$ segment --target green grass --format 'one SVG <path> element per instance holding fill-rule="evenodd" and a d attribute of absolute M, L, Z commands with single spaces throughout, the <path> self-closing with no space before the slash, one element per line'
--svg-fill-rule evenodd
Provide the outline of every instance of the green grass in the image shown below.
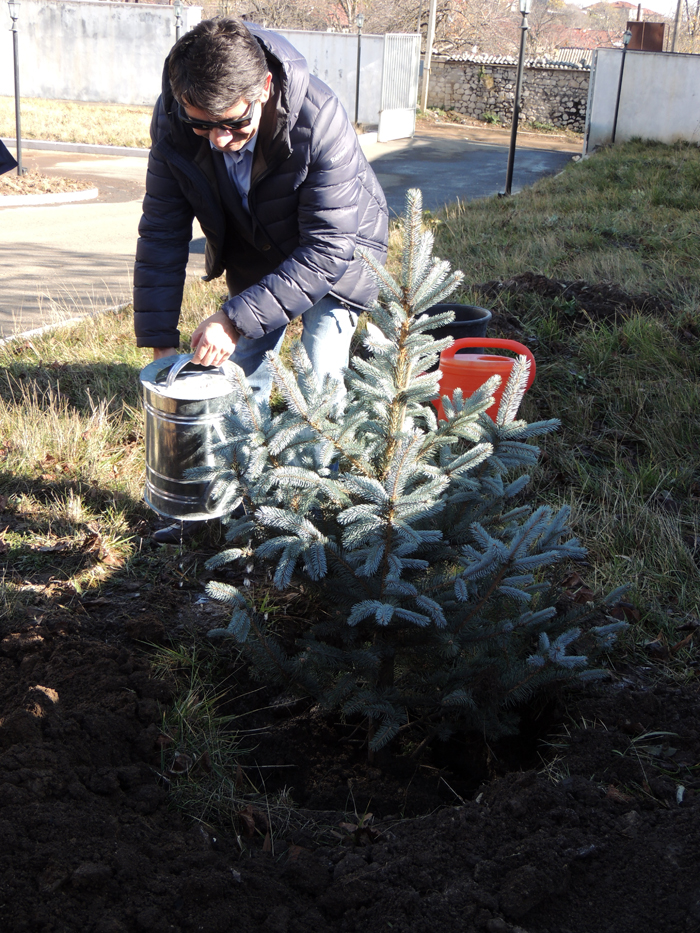
<path fill-rule="evenodd" d="M 152 359 L 152 352 L 134 347 L 132 309 L 128 307 L 86 318 L 82 323 L 0 345 L 0 580 L 3 584 L 0 605 L 0 621 L 36 598 L 50 600 L 67 585 L 75 592 L 83 593 L 130 576 L 160 579 L 171 558 L 166 552 L 142 553 L 140 535 L 147 535 L 155 517 L 142 500 L 144 472 L 143 421 L 140 399 L 139 371 Z M 181 322 L 190 334 L 198 321 L 215 310 L 222 289 L 195 281 L 188 289 Z"/>
<path fill-rule="evenodd" d="M 159 742 L 161 749 L 160 775 L 168 787 L 171 802 L 203 825 L 234 830 L 240 848 L 262 848 L 274 856 L 276 839 L 293 829 L 311 832 L 320 842 L 335 843 L 338 837 L 327 823 L 312 820 L 307 812 L 300 812 L 294 803 L 290 789 L 285 787 L 273 794 L 266 790 L 263 770 L 254 764 L 250 754 L 259 738 L 259 729 L 248 730 L 242 718 L 224 712 L 235 691 L 236 675 L 244 666 L 238 647 L 214 648 L 211 643 L 200 644 L 196 640 L 169 647 L 156 647 L 153 658 L 154 674 L 174 682 L 177 697 L 170 708 L 164 712 Z"/>
<path fill-rule="evenodd" d="M 151 147 L 149 130 L 152 110 L 151 106 L 107 104 L 26 98 L 22 98 L 20 107 L 22 136 L 27 139 L 36 139 L 80 143 L 146 148 Z M 0 136 L 14 138 L 16 133 L 14 97 L 0 97 Z"/>
<path fill-rule="evenodd" d="M 520 322 L 524 342 L 530 343 L 537 359 L 537 377 L 522 410 L 527 419 L 558 417 L 563 422 L 559 434 L 547 440 L 532 496 L 573 505 L 575 527 L 589 551 L 588 584 L 599 591 L 629 580 L 632 585 L 631 598 L 641 612 L 642 624 L 632 635 L 640 642 L 660 630 L 670 645 L 681 639 L 675 628 L 700 611 L 700 464 L 697 457 L 700 422 L 700 149 L 688 145 L 662 146 L 635 141 L 612 151 L 602 151 L 510 199 L 493 199 L 454 206 L 435 219 L 436 252 L 464 270 L 468 284 L 462 299 L 481 305 L 478 284 L 532 271 L 560 282 L 582 280 L 592 285 L 616 285 L 632 296 L 645 294 L 656 300 L 653 314 L 643 300 L 629 315 L 597 320 L 582 313 L 578 301 L 543 297 L 533 291 L 501 292 L 493 309 Z"/>
<path fill-rule="evenodd" d="M 697 237 L 700 202 L 700 149 L 690 145 L 667 146 L 634 142 L 571 165 L 561 175 L 541 181 L 512 198 L 481 200 L 446 210 L 437 229 L 438 252 L 462 269 L 470 282 L 476 283 L 529 271 L 566 279 L 583 279 L 590 283 L 614 282 L 629 292 L 648 290 L 673 300 L 676 311 L 696 313 L 700 286 Z"/>

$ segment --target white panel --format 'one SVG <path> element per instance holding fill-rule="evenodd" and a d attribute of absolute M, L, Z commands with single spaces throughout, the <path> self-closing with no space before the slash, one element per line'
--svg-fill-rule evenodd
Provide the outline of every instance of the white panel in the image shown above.
<path fill-rule="evenodd" d="M 152 104 L 160 93 L 163 62 L 175 40 L 175 20 L 173 8 L 165 5 L 120 3 L 107 0 L 21 0 L 19 28 L 20 93 L 22 97 L 110 102 L 126 104 Z M 355 120 L 356 101 L 359 124 L 379 125 L 383 92 L 399 110 L 416 105 L 418 74 L 417 36 L 396 35 L 386 36 L 279 30 L 308 60 L 311 72 L 326 82 L 339 97 L 351 120 Z M 14 78 L 11 23 L 6 1 L 0 0 L 0 95 L 14 96 Z M 381 121 L 394 132 L 412 136 L 416 120 L 402 117 L 403 130 L 397 130 L 399 117 Z M 184 7 L 185 28 L 192 28 L 201 18 L 201 7 Z M 392 60 L 389 68 L 384 67 L 387 47 Z M 360 43 L 359 96 L 358 91 L 358 38 Z"/>
<path fill-rule="evenodd" d="M 384 66 L 382 80 L 382 94 L 378 134 L 378 142 L 384 142 L 401 138 L 413 137 L 415 130 L 415 114 L 417 102 L 420 49 L 420 37 L 416 34 L 387 34 L 384 38 Z"/>
<path fill-rule="evenodd" d="M 415 107 L 411 108 L 386 110 L 379 115 L 378 142 L 386 142 L 411 137 L 415 134 Z"/>
<path fill-rule="evenodd" d="M 351 120 L 355 120 L 357 89 L 358 34 L 349 34 L 277 29 L 278 33 L 286 37 L 293 46 L 306 58 L 311 72 L 325 82 L 337 95 Z M 369 34 L 360 36 L 360 69 L 358 123 L 377 125 L 380 111 L 382 66 L 384 47 L 384 37 Z"/>
<path fill-rule="evenodd" d="M 616 133 L 616 143 L 637 137 L 669 143 L 680 140 L 700 143 L 700 55 L 628 51 L 625 60 Z M 593 73 L 588 116 L 588 149 L 611 143 L 622 58 L 622 51 L 609 49 L 598 49 Z"/>

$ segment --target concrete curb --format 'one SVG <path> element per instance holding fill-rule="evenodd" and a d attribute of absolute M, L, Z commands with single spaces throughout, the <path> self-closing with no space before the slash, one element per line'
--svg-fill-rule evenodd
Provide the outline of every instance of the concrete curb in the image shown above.
<path fill-rule="evenodd" d="M 55 141 L 47 141 L 28 139 L 22 139 L 22 148 L 63 152 L 70 153 L 76 152 L 90 154 L 142 157 L 148 157 L 150 149 L 133 148 L 127 147 L 98 145 Z M 16 139 L 8 138 L 2 138 L 2 142 L 7 146 L 16 150 Z"/>
<path fill-rule="evenodd" d="M 9 207 L 32 206 L 67 203 L 90 200 L 98 197 L 99 193 L 97 187 L 83 190 L 49 194 L 36 194 L 0 196 L 0 209 Z"/>
<path fill-rule="evenodd" d="M 86 319 L 109 313 L 117 313 L 125 309 L 131 305 L 131 302 L 124 302 L 124 303 L 93 311 L 80 316 L 58 321 L 14 335 L 0 339 L 0 347 L 3 347 L 15 341 L 41 335 L 55 329 L 59 329 L 80 323 Z"/>
<path fill-rule="evenodd" d="M 150 149 L 124 147 L 54 141 L 46 141 L 30 139 L 22 139 L 22 148 L 63 152 L 76 152 L 90 154 L 141 157 L 147 158 L 150 153 Z M 357 135 L 362 144 L 372 144 L 377 142 L 377 132 L 367 132 Z M 16 139 L 10 138 L 2 138 L 2 142 L 7 146 L 16 150 Z"/>

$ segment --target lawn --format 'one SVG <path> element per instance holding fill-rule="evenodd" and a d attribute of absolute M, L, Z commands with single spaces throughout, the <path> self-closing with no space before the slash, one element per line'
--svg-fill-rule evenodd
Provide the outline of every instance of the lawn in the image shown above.
<path fill-rule="evenodd" d="M 635 142 L 598 154 L 510 199 L 491 199 L 454 207 L 435 219 L 436 251 L 464 270 L 470 287 L 463 300 L 492 308 L 502 332 L 529 345 L 537 358 L 538 375 L 523 410 L 526 418 L 559 417 L 563 429 L 547 441 L 534 495 L 573 505 L 575 526 L 590 553 L 586 583 L 594 590 L 626 581 L 633 583 L 631 597 L 642 617 L 636 636 L 674 639 L 674 627 L 697 615 L 700 602 L 700 472 L 697 442 L 700 413 L 700 150 L 690 145 L 665 146 Z"/>
<path fill-rule="evenodd" d="M 367 929 L 535 931 L 642 933 L 696 928 L 698 900 L 681 880 L 700 856 L 695 840 L 700 796 L 696 632 L 700 625 L 700 468 L 698 464 L 700 317 L 700 149 L 634 142 L 575 164 L 514 197 L 461 204 L 425 218 L 437 237 L 435 251 L 466 273 L 462 301 L 493 309 L 491 336 L 508 336 L 530 346 L 537 360 L 537 377 L 522 406 L 524 418 L 560 418 L 561 429 L 544 440 L 529 503 L 571 504 L 573 530 L 589 551 L 563 578 L 567 599 L 583 603 L 625 581 L 632 585 L 619 612 L 631 625 L 610 659 L 612 682 L 530 710 L 518 743 L 493 746 L 472 736 L 413 763 L 401 759 L 385 770 L 366 765 L 355 729 L 249 678 L 235 647 L 212 648 L 202 634 L 223 620 L 221 608 L 203 599 L 206 558 L 223 547 L 218 532 L 202 533 L 190 548 L 157 547 L 148 540 L 155 519 L 143 503 L 143 427 L 138 376 L 150 355 L 133 347 L 130 308 L 104 313 L 78 325 L 0 346 L 0 557 L 3 562 L 0 604 L 0 783 L 10 808 L 3 810 L 0 895 L 11 929 L 104 930 L 277 929 L 294 933 L 352 933 Z M 297 628 L 317 607 L 306 592 L 278 594 L 263 586 L 266 612 Z M 189 284 L 181 327 L 186 336 L 222 299 L 223 285 Z M 389 262 L 398 261 L 395 234 Z"/>
<path fill-rule="evenodd" d="M 149 106 L 106 104 L 27 98 L 21 98 L 21 129 L 23 138 L 79 143 L 146 148 L 150 147 L 149 127 L 153 108 Z M 14 138 L 16 133 L 15 118 L 15 103 L 13 97 L 0 97 L 0 137 Z"/>
<path fill-rule="evenodd" d="M 537 360 L 537 378 L 524 403 L 526 418 L 558 417 L 562 430 L 546 440 L 533 497 L 573 505 L 575 530 L 591 553 L 584 584 L 595 592 L 628 581 L 634 585 L 629 596 L 641 621 L 633 636 L 642 643 L 654 636 L 674 645 L 676 628 L 697 614 L 700 599 L 699 546 L 700 471 L 698 464 L 700 293 L 700 151 L 689 146 L 664 147 L 635 142 L 588 159 L 514 197 L 460 204 L 427 219 L 436 234 L 436 252 L 466 273 L 463 302 L 488 305 L 496 314 L 491 334 L 511 336 L 531 346 Z M 40 548 L 83 534 L 88 521 L 125 557 L 119 574 L 134 574 L 144 561 L 138 533 L 146 534 L 150 515 L 141 500 L 143 457 L 138 375 L 149 355 L 132 347 L 130 310 L 95 318 L 77 327 L 10 343 L 1 348 L 0 435 L 3 439 L 2 502 L 22 528 L 4 531 L 4 547 L 26 567 L 48 563 Z M 222 296 L 222 286 L 194 283 L 188 287 L 183 322 L 185 335 Z M 98 562 L 78 575 L 62 567 L 56 575 L 86 586 L 101 586 L 116 573 Z M 61 504 L 63 522 L 50 522 L 45 513 Z M 6 591 L 22 594 L 23 582 L 11 577 Z"/>

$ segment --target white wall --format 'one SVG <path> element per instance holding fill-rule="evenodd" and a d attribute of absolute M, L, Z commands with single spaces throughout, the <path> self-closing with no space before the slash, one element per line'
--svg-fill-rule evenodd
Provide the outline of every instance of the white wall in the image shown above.
<path fill-rule="evenodd" d="M 669 143 L 679 140 L 700 143 L 700 55 L 627 51 L 625 59 L 615 142 L 622 142 L 637 137 Z M 595 54 L 588 101 L 585 150 L 591 151 L 594 147 L 611 143 L 623 51 L 599 48 Z"/>
<path fill-rule="evenodd" d="M 172 7 L 163 5 L 120 3 L 103 0 L 22 0 L 18 25 L 20 75 L 20 92 L 22 97 L 110 102 L 126 104 L 153 104 L 160 91 L 163 62 L 175 40 L 175 15 Z M 0 0 L 0 96 L 14 96 L 14 77 L 11 22 L 7 3 Z M 184 29 L 192 28 L 201 18 L 201 7 L 183 7 Z"/>

